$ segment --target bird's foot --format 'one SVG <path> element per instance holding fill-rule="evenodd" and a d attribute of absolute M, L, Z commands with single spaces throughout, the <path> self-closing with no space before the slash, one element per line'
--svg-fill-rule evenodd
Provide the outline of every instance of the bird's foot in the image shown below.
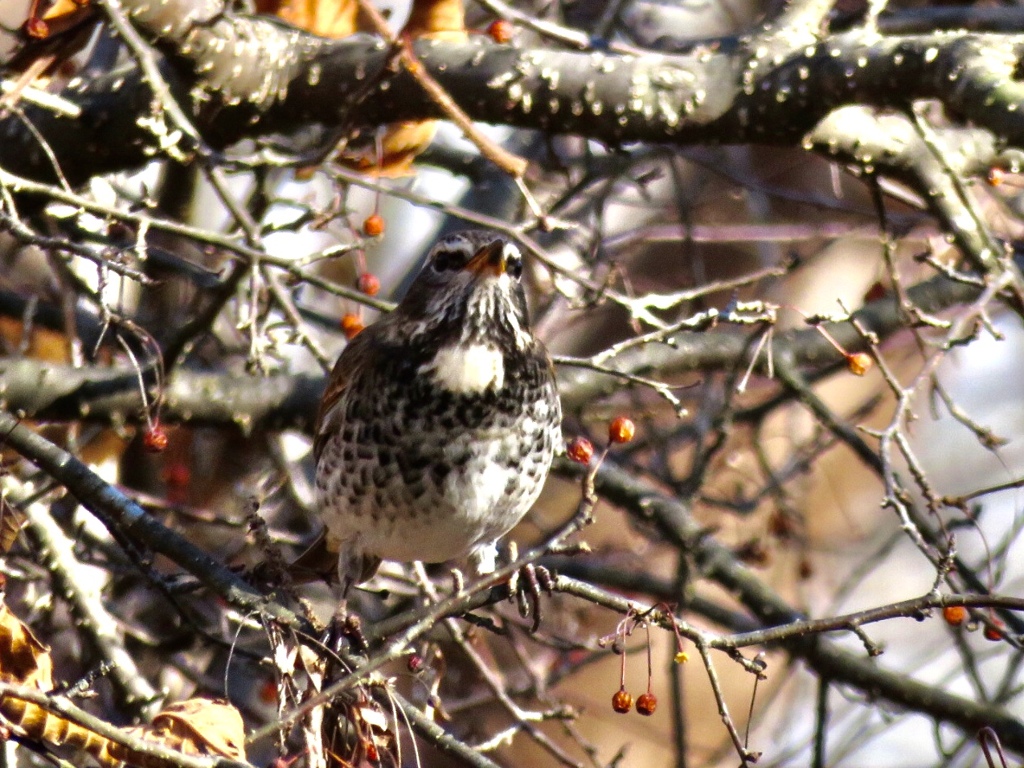
<path fill-rule="evenodd" d="M 368 644 L 362 630 L 362 620 L 357 614 L 348 612 L 347 601 L 342 600 L 335 611 L 327 627 L 323 637 L 323 644 L 331 651 L 337 653 L 342 650 L 343 644 L 347 642 L 349 648 L 356 653 L 365 653 L 368 648 Z"/>
<path fill-rule="evenodd" d="M 554 578 L 550 571 L 542 565 L 527 564 L 514 574 L 509 582 L 510 593 L 515 598 L 520 615 L 524 619 L 532 614 L 533 620 L 529 631 L 532 635 L 538 631 L 543 617 L 542 610 L 542 590 L 549 595 L 553 594 L 554 586 Z"/>

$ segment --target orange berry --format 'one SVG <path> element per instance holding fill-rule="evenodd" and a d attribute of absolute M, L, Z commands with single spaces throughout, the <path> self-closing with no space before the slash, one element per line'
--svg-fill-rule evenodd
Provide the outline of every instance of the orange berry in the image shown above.
<path fill-rule="evenodd" d="M 609 440 L 613 443 L 628 443 L 633 439 L 635 432 L 635 426 L 632 420 L 626 417 L 618 416 L 609 424 Z"/>
<path fill-rule="evenodd" d="M 380 280 L 372 273 L 367 272 L 359 275 L 357 282 L 357 286 L 360 291 L 370 296 L 374 296 L 378 294 L 380 290 Z"/>
<path fill-rule="evenodd" d="M 496 42 L 500 44 L 506 44 L 510 42 L 514 35 L 514 27 L 511 22 L 504 19 L 497 19 L 490 24 L 487 29 L 488 35 Z"/>
<path fill-rule="evenodd" d="M 945 606 L 942 612 L 944 620 L 951 626 L 958 626 L 964 623 L 967 617 L 967 610 L 962 606 Z"/>
<path fill-rule="evenodd" d="M 653 715 L 657 706 L 657 699 L 653 693 L 648 692 L 641 695 L 637 698 L 636 705 L 637 712 L 642 715 L 647 716 Z"/>
<path fill-rule="evenodd" d="M 1004 639 L 1003 624 L 999 619 L 992 617 L 989 622 L 985 627 L 983 634 L 986 639 L 992 641 L 999 641 Z"/>
<path fill-rule="evenodd" d="M 147 428 L 143 435 L 143 444 L 146 450 L 152 453 L 159 453 L 164 451 L 168 445 L 168 438 L 166 433 L 158 424 L 154 424 L 151 428 Z"/>
<path fill-rule="evenodd" d="M 1005 172 L 1001 167 L 994 166 L 989 169 L 986 178 L 987 183 L 991 186 L 1000 186 L 1005 180 Z"/>
<path fill-rule="evenodd" d="M 259 687 L 258 694 L 260 701 L 265 704 L 275 704 L 278 700 L 278 687 L 275 681 L 271 679 L 265 679 Z"/>
<path fill-rule="evenodd" d="M 875 281 L 865 293 L 863 299 L 866 302 L 871 302 L 885 297 L 887 293 L 885 285 L 880 281 Z"/>
<path fill-rule="evenodd" d="M 631 710 L 633 703 L 633 698 L 625 689 L 622 688 L 613 695 L 612 702 L 613 710 L 617 713 L 623 714 L 627 713 Z"/>
<path fill-rule="evenodd" d="M 586 465 L 591 461 L 593 454 L 593 445 L 589 440 L 583 437 L 576 437 L 570 443 L 567 449 L 567 454 L 571 460 L 581 464 Z"/>
<path fill-rule="evenodd" d="M 341 319 L 340 326 L 346 338 L 350 340 L 363 330 L 365 326 L 358 314 L 351 313 L 346 313 Z"/>
<path fill-rule="evenodd" d="M 383 234 L 385 227 L 385 221 L 379 214 L 375 213 L 365 219 L 362 226 L 364 234 L 369 237 L 377 237 Z"/>
<path fill-rule="evenodd" d="M 48 23 L 40 17 L 31 16 L 24 22 L 24 32 L 30 37 L 36 39 L 47 39 L 50 35 L 50 31 Z"/>
<path fill-rule="evenodd" d="M 366 741 L 364 745 L 367 759 L 372 763 L 376 763 L 379 759 L 379 754 L 376 745 L 371 741 Z"/>
<path fill-rule="evenodd" d="M 170 486 L 183 487 L 188 485 L 190 481 L 190 470 L 187 464 L 179 461 L 168 463 L 161 475 L 165 483 Z"/>
<path fill-rule="evenodd" d="M 869 354 L 862 352 L 846 354 L 847 369 L 853 374 L 859 376 L 863 376 L 870 370 L 873 365 L 873 360 Z"/>

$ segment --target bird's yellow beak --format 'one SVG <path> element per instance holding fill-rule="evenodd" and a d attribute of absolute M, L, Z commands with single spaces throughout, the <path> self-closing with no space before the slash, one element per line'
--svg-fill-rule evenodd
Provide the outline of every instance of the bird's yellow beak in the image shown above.
<path fill-rule="evenodd" d="M 506 272 L 505 244 L 502 240 L 497 239 L 478 250 L 466 264 L 464 269 L 478 276 L 492 275 L 496 278 Z"/>

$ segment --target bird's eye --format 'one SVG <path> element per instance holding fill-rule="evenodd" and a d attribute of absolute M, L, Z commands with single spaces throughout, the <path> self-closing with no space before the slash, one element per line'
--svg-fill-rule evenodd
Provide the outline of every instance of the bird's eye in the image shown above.
<path fill-rule="evenodd" d="M 432 262 L 432 266 L 435 272 L 443 272 L 452 268 L 452 254 L 448 251 L 442 251 L 436 254 Z"/>
<path fill-rule="evenodd" d="M 509 256 L 506 261 L 506 271 L 512 278 L 517 280 L 521 277 L 523 266 L 521 257 L 517 256 Z"/>
<path fill-rule="evenodd" d="M 440 273 L 460 269 L 466 264 L 466 255 L 459 251 L 447 250 L 441 250 L 436 253 L 432 260 L 432 267 L 435 272 Z"/>

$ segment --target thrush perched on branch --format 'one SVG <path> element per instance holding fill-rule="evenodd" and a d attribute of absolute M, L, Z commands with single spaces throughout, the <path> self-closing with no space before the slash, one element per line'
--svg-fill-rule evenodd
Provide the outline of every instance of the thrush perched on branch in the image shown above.
<path fill-rule="evenodd" d="M 446 236 L 433 248 L 424 267 L 397 308 L 358 334 L 342 352 L 331 374 L 318 412 L 314 442 L 317 502 L 325 527 L 320 542 L 298 560 L 298 567 L 311 567 L 326 551 L 337 555 L 336 568 L 343 592 L 373 576 L 382 560 L 442 562 L 470 555 L 480 573 L 493 572 L 497 540 L 517 524 L 539 496 L 560 437 L 561 410 L 551 363 L 543 344 L 531 333 L 521 281 L 522 261 L 518 247 L 492 232 L 471 231 Z"/>

